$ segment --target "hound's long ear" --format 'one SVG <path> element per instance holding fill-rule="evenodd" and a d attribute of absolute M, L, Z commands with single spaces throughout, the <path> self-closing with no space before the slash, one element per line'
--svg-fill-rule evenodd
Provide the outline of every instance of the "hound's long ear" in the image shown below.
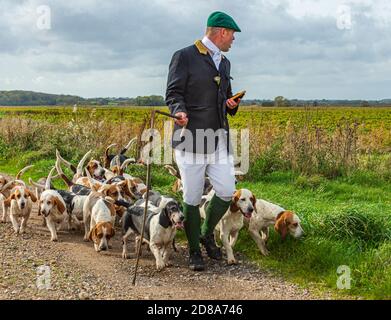
<path fill-rule="evenodd" d="M 97 230 L 96 225 L 89 231 L 88 235 L 88 239 L 93 242 L 94 242 L 94 238 L 97 238 Z"/>
<path fill-rule="evenodd" d="M 230 206 L 230 211 L 232 212 L 236 212 L 240 209 L 237 204 L 238 201 L 240 197 L 240 190 L 236 190 L 232 198 L 232 200 Z"/>
<path fill-rule="evenodd" d="M 36 202 L 37 201 L 37 197 L 28 189 L 26 187 L 25 192 L 29 197 L 30 197 L 33 202 Z"/>
<path fill-rule="evenodd" d="M 115 236 L 115 231 L 114 226 L 113 228 L 110 224 L 109 230 L 108 237 L 111 238 Z"/>
<path fill-rule="evenodd" d="M 282 240 L 285 240 L 286 236 L 287 236 L 288 230 L 287 222 L 285 218 L 285 210 L 277 215 L 277 219 L 274 227 L 277 232 L 281 235 Z"/>
<path fill-rule="evenodd" d="M 256 202 L 257 201 L 255 196 L 252 192 L 252 194 L 250 198 L 251 201 L 255 212 L 257 213 Z"/>
<path fill-rule="evenodd" d="M 41 201 L 39 198 L 38 203 L 38 214 L 36 215 L 41 216 L 42 215 L 41 212 Z"/>
<path fill-rule="evenodd" d="M 169 213 L 167 207 L 167 205 L 161 212 L 159 215 L 159 224 L 164 228 L 168 228 L 170 226 L 171 222 L 169 217 Z"/>
<path fill-rule="evenodd" d="M 15 199 L 16 199 L 16 197 L 15 193 L 12 193 L 4 202 L 4 203 L 6 207 L 10 206 L 12 200 Z"/>
<path fill-rule="evenodd" d="M 66 210 L 66 209 L 63 203 L 62 202 L 58 197 L 54 197 L 54 203 L 57 207 L 58 210 L 63 214 Z"/>

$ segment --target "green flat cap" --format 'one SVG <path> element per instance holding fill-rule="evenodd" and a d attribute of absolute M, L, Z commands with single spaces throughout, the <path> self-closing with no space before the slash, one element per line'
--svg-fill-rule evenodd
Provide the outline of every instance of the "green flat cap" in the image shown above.
<path fill-rule="evenodd" d="M 233 18 L 225 13 L 217 11 L 211 14 L 208 18 L 207 23 L 207 27 L 221 27 L 230 29 L 234 30 L 238 32 L 242 32 L 241 31 L 239 27 L 233 19 Z"/>

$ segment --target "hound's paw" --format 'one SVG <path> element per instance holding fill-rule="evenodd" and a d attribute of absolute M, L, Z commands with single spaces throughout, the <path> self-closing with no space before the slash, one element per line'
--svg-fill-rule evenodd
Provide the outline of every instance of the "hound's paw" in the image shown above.
<path fill-rule="evenodd" d="M 130 254 L 126 253 L 123 252 L 122 254 L 122 258 L 125 259 L 130 259 Z"/>
<path fill-rule="evenodd" d="M 88 242 L 89 240 L 89 238 L 85 236 L 83 239 L 83 241 Z"/>
<path fill-rule="evenodd" d="M 165 267 L 171 267 L 172 265 L 172 263 L 168 261 L 169 262 L 165 262 Z"/>
<path fill-rule="evenodd" d="M 51 241 L 54 242 L 58 242 L 58 238 L 51 238 Z"/>
<path fill-rule="evenodd" d="M 265 256 L 268 256 L 270 252 L 268 251 L 270 250 L 265 249 L 261 249 L 261 253 Z"/>
<path fill-rule="evenodd" d="M 164 269 L 165 267 L 165 263 L 163 262 L 156 262 L 156 267 L 158 271 L 160 271 Z"/>
<path fill-rule="evenodd" d="M 234 258 L 230 259 L 228 259 L 228 262 L 227 260 L 228 265 L 234 265 L 238 264 L 238 261 Z"/>

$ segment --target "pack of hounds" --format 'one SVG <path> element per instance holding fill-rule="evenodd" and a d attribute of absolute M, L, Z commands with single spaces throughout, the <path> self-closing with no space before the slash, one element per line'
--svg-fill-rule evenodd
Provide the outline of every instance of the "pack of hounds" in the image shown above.
<path fill-rule="evenodd" d="M 2 209 L 2 220 L 4 224 L 9 216 L 15 234 L 24 234 L 34 203 L 38 203 L 38 215 L 42 217 L 43 226 L 48 228 L 52 241 L 58 241 L 58 230 L 84 230 L 84 240 L 92 242 L 97 252 L 108 250 L 112 248 L 110 243 L 119 225 L 122 232 L 122 256 L 125 260 L 130 257 L 127 243 L 130 236 L 135 236 L 135 249 L 141 240 L 141 232 L 147 187 L 141 179 L 124 172 L 129 165 L 141 165 L 133 158 L 128 158 L 125 154 L 137 138 L 133 138 L 118 154 L 110 154 L 110 149 L 117 144 L 112 144 L 106 148 L 103 164 L 99 160 L 92 159 L 84 166 L 91 153 L 87 152 L 76 167 L 62 157 L 56 149 L 56 162 L 46 178 L 42 178 L 35 182 L 29 179 L 30 187 L 21 179 L 23 173 L 30 169 L 32 165 L 23 168 L 12 180 L 0 175 L 0 201 Z M 262 255 L 268 255 L 269 251 L 266 246 L 269 235 L 269 228 L 274 227 L 284 241 L 288 234 L 298 239 L 303 233 L 299 217 L 293 212 L 270 202 L 257 198 L 249 189 L 237 189 L 233 196 L 231 206 L 215 228 L 215 238 L 220 240 L 225 250 L 228 264 L 236 264 L 233 248 L 238 238 L 239 232 L 245 224 Z M 180 204 L 173 197 L 165 196 L 152 189 L 148 196 L 148 207 L 143 242 L 148 245 L 155 258 L 157 270 L 161 270 L 170 265 L 170 257 L 172 250 L 177 251 L 175 245 L 175 237 L 177 230 L 183 228 L 184 218 Z M 202 202 L 200 206 L 201 217 L 205 218 L 205 210 L 214 193 L 213 187 L 206 176 Z M 172 187 L 172 192 L 182 192 L 182 183 L 178 171 L 171 165 L 164 166 L 177 179 Z M 61 178 L 69 188 L 66 190 L 59 190 L 53 187 L 52 182 L 56 178 Z M 62 165 L 68 167 L 74 174 L 72 178 L 67 177 L 62 170 Z"/>

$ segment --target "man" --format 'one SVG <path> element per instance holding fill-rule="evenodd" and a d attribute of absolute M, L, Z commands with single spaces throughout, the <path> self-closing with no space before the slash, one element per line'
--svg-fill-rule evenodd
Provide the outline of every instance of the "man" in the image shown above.
<path fill-rule="evenodd" d="M 169 68 L 166 96 L 166 102 L 172 115 L 179 117 L 175 122 L 172 145 L 175 150 L 175 156 L 183 184 L 183 209 L 185 217 L 185 232 L 188 240 L 190 253 L 189 264 L 190 269 L 200 271 L 205 268 L 200 249 L 200 241 L 205 248 L 209 257 L 215 259 L 222 259 L 222 253 L 215 243 L 213 233 L 215 227 L 229 207 L 235 188 L 235 180 L 232 156 L 229 152 L 229 128 L 226 114 L 234 115 L 237 111 L 240 100 L 236 102 L 232 99 L 232 93 L 230 79 L 230 61 L 220 52 L 228 52 L 234 39 L 234 33 L 241 31 L 233 18 L 222 12 L 214 12 L 208 17 L 206 34 L 202 40 L 198 40 L 191 46 L 182 49 L 174 53 Z M 210 177 L 215 193 L 206 210 L 206 218 L 201 228 L 201 222 L 199 209 L 206 174 Z"/>

